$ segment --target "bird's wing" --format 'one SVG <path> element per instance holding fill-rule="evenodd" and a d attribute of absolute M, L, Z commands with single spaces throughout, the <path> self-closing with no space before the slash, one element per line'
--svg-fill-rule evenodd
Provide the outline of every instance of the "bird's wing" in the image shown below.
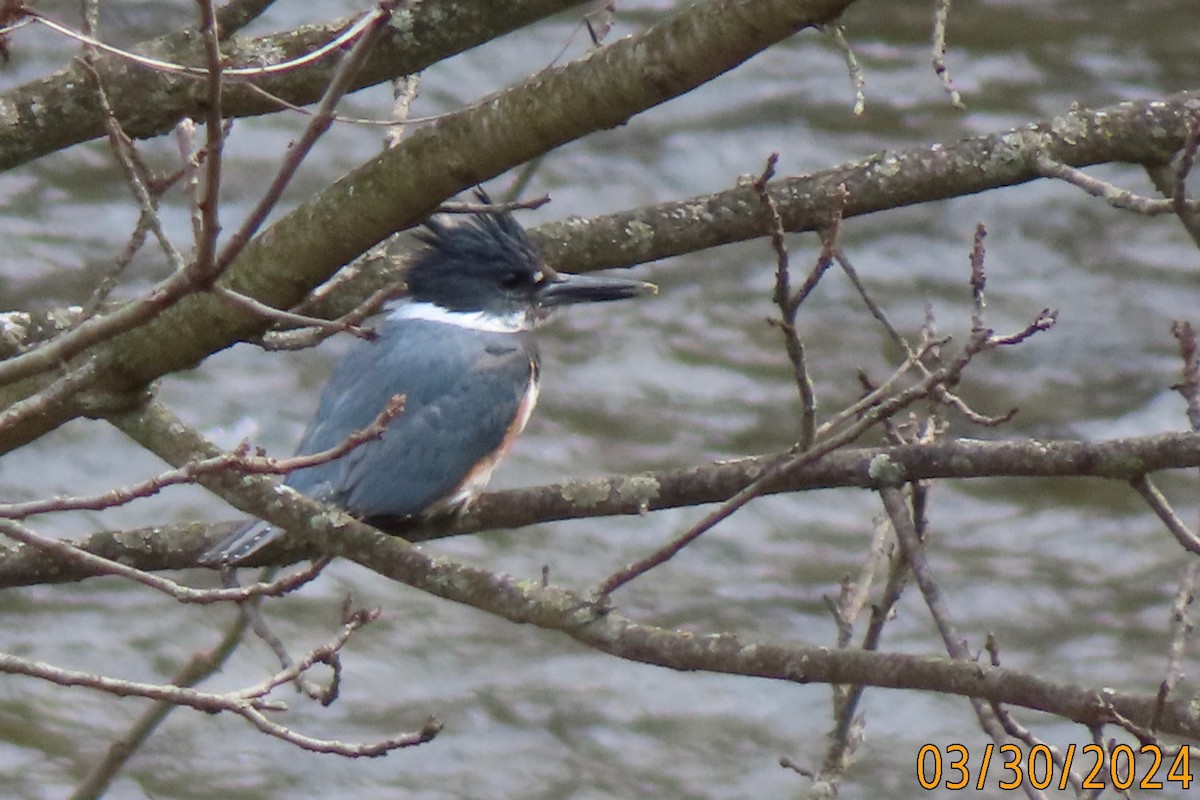
<path fill-rule="evenodd" d="M 294 489 L 339 505 L 360 517 L 413 515 L 455 492 L 476 466 L 503 445 L 532 380 L 536 379 L 536 353 L 527 337 L 508 334 L 487 334 L 423 320 L 388 320 L 375 341 L 359 342 L 336 367 L 322 395 L 320 406 L 297 451 L 309 455 L 333 447 L 372 422 L 396 393 L 406 395 L 404 411 L 390 422 L 381 439 L 362 444 L 338 460 L 292 473 L 287 481 Z"/>

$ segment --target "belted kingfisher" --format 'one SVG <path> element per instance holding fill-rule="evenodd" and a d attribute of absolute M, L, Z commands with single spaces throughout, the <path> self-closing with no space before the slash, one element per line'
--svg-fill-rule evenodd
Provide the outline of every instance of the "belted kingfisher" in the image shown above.
<path fill-rule="evenodd" d="M 304 455 L 325 451 L 373 422 L 397 393 L 405 396 L 404 410 L 390 421 L 379 439 L 363 443 L 338 459 L 289 473 L 284 484 L 304 494 L 335 505 L 360 518 L 411 517 L 460 510 L 486 485 L 495 466 L 528 422 L 538 396 L 539 354 L 530 330 L 558 305 L 615 300 L 656 292 L 656 286 L 635 280 L 557 274 L 540 259 L 524 231 L 509 212 L 478 214 L 453 225 L 431 218 L 417 237 L 426 245 L 407 272 L 409 296 L 392 306 L 373 340 L 359 340 L 334 368 L 296 453 Z M 199 562 L 212 566 L 236 564 L 280 536 L 281 530 L 254 520 L 202 555 Z"/>

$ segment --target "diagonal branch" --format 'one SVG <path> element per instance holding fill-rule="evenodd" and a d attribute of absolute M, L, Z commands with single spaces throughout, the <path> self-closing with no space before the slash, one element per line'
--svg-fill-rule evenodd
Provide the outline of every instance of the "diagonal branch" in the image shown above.
<path fill-rule="evenodd" d="M 619 41 L 578 62 L 545 71 L 421 129 L 296 209 L 248 244 L 223 278 L 231 289 L 278 308 L 290 308 L 337 269 L 388 236 L 422 220 L 446 197 L 583 135 L 622 124 L 631 117 L 709 81 L 804 27 L 828 21 L 854 0 L 707 0 L 678 12 L 640 34 Z M 217 350 L 263 330 L 267 324 L 206 294 L 189 295 L 148 323 L 94 348 L 107 388 L 122 390 L 139 387 L 162 375 L 192 365 Z M 27 443 L 82 412 L 77 403 L 65 403 L 18 427 L 0 430 L 0 452 Z M 32 379 L 0 391 L 0 405 L 8 405 L 36 392 L 40 382 Z M 327 235 L 336 226 L 338 236 Z"/>
<path fill-rule="evenodd" d="M 352 91 L 419 71 L 437 62 L 577 4 L 582 0 L 510 0 L 504 3 L 465 3 L 460 0 L 424 0 L 399 16 L 352 85 Z M 13 110 L 0 120 L 0 172 L 44 155 L 104 135 L 104 119 L 78 67 L 72 67 L 0 94 L 0 106 Z M 137 139 L 167 133 L 182 118 L 203 116 L 204 85 L 195 78 L 154 73 L 116 57 L 106 56 L 97 61 L 123 127 Z M 234 37 L 223 43 L 232 69 L 290 60 L 316 50 L 352 24 L 356 18 L 345 18 L 260 37 Z M 295 105 L 306 105 L 319 100 L 336 66 L 323 61 L 260 82 L 263 88 Z M 138 53 L 175 62 L 203 63 L 195 30 L 185 30 L 133 46 Z M 279 111 L 278 105 L 247 86 L 229 86 L 223 98 L 224 113 L 232 117 L 259 115 Z M 252 3 L 230 3 L 217 10 L 218 27 L 224 32 L 238 29 L 254 11 Z"/>
<path fill-rule="evenodd" d="M 673 630 L 637 623 L 610 607 L 599 607 L 574 592 L 465 565 L 430 554 L 404 540 L 384 535 L 371 527 L 302 496 L 281 503 L 268 482 L 254 478 L 239 480 L 215 478 L 205 484 L 227 499 L 331 553 L 348 558 L 384 576 L 442 598 L 483 610 L 505 619 L 563 633 L 592 648 L 626 659 L 676 669 L 735 674 L 801 683 L 828 682 L 937 691 L 1047 711 L 1085 724 L 1102 725 L 1119 716 L 1144 726 L 1156 712 L 1157 698 L 1067 684 L 1008 669 L 945 659 L 756 641 L 732 633 L 710 634 Z M 210 455 L 216 448 L 182 424 L 160 404 L 149 404 L 140 410 L 123 414 L 113 420 L 143 445 L 167 460 L 190 460 Z M 1158 730 L 1200 740 L 1200 714 L 1185 701 L 1169 701 L 1162 706 Z"/>

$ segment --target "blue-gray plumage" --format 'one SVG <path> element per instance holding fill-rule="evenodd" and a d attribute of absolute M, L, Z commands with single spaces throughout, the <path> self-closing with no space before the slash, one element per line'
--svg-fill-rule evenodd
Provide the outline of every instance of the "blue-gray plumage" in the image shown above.
<path fill-rule="evenodd" d="M 463 508 L 487 481 L 494 466 L 526 424 L 537 400 L 539 359 L 531 329 L 555 306 L 581 302 L 616 300 L 654 291 L 653 285 L 631 280 L 559 275 L 543 263 L 511 213 L 480 214 L 451 226 L 431 219 L 419 236 L 426 246 L 411 266 L 407 278 L 410 296 L 393 306 L 372 341 L 357 341 L 332 372 L 314 416 L 296 452 L 304 456 L 330 449 L 372 423 L 397 393 L 405 396 L 403 411 L 390 421 L 381 437 L 358 446 L 341 458 L 290 473 L 284 484 L 307 495 L 342 508 L 359 518 L 408 517 Z M 201 556 L 201 564 L 236 564 L 279 536 L 279 530 L 253 521 Z"/>
<path fill-rule="evenodd" d="M 286 484 L 305 494 L 332 503 L 361 516 L 408 516 L 421 512 L 439 500 L 451 497 L 474 468 L 503 445 L 524 401 L 536 385 L 537 351 L 528 337 L 476 331 L 441 322 L 403 316 L 411 308 L 401 307 L 377 329 L 381 340 L 404 341 L 405 347 L 381 348 L 368 343 L 353 350 L 335 367 L 315 417 L 299 444 L 299 453 L 315 453 L 335 447 L 352 433 L 370 425 L 393 394 L 405 395 L 404 411 L 391 422 L 380 439 L 362 444 L 341 458 L 292 473 Z"/>

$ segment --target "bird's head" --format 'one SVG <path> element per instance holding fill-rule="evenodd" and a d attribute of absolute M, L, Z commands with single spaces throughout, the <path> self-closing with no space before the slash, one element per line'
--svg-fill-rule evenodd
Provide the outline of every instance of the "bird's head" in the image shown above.
<path fill-rule="evenodd" d="M 410 294 L 414 301 L 432 303 L 451 312 L 478 312 L 505 317 L 520 315 L 532 320 L 545 316 L 553 308 L 568 304 L 617 300 L 655 292 L 654 284 L 619 278 L 604 278 L 558 273 L 543 262 L 521 226 L 509 212 L 489 212 L 467 215 L 452 224 L 432 217 L 416 236 L 426 245 L 410 266 L 407 279 Z M 486 195 L 481 195 L 483 202 L 490 202 Z"/>

